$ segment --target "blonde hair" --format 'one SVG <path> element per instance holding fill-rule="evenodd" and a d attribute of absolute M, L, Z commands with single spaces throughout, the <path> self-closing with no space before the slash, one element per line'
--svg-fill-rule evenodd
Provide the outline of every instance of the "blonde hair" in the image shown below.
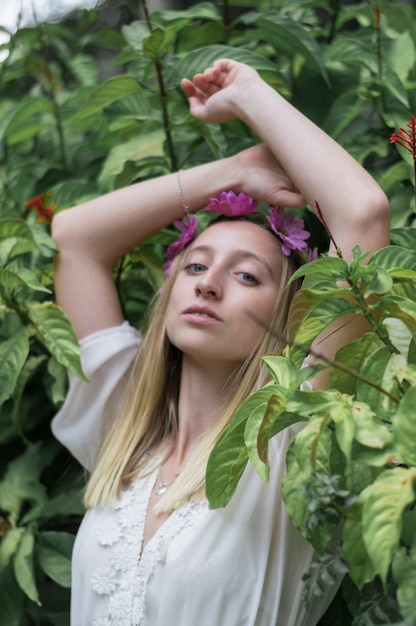
<path fill-rule="evenodd" d="M 122 487 L 128 486 L 139 473 L 143 471 L 156 456 L 162 454 L 166 456 L 175 444 L 178 428 L 178 413 L 177 409 L 181 371 L 181 353 L 168 339 L 166 329 L 166 315 L 172 290 L 185 250 L 175 258 L 171 268 L 171 273 L 160 294 L 155 298 L 141 347 L 132 367 L 131 378 L 124 403 L 101 449 L 86 489 L 85 504 L 89 507 L 108 504 L 120 495 Z M 228 400 L 221 413 L 204 434 L 178 476 L 155 509 L 156 513 L 173 510 L 189 500 L 203 497 L 205 490 L 205 472 L 209 455 L 217 439 L 230 422 L 237 408 L 245 398 L 269 380 L 267 370 L 260 358 L 266 354 L 281 354 L 286 344 L 286 327 L 290 303 L 298 286 L 294 284 L 286 286 L 296 267 L 293 259 L 281 254 L 281 280 L 271 321 L 253 352 L 240 366 L 227 382 Z"/>

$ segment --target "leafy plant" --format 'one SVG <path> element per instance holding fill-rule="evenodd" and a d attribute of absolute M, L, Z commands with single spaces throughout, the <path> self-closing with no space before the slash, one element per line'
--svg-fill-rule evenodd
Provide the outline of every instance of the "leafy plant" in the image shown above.
<path fill-rule="evenodd" d="M 343 535 L 352 537 L 352 527 L 376 527 L 374 489 L 385 486 L 399 498 L 388 530 L 381 527 L 384 548 L 373 563 L 371 545 L 360 567 L 352 547 L 344 554 L 325 555 L 310 576 L 310 586 L 345 568 L 344 555 L 361 593 L 344 584 L 343 591 L 355 620 L 377 623 L 378 606 L 388 615 L 398 602 L 404 618 L 411 613 L 413 554 L 411 478 L 414 464 L 406 406 L 412 404 L 415 344 L 399 355 L 386 316 L 401 320 L 414 336 L 414 280 L 410 264 L 414 253 L 414 160 L 405 148 L 388 143 L 391 133 L 405 127 L 416 107 L 414 9 L 402 2 L 355 3 L 270 0 L 254 3 L 244 0 L 192 3 L 188 9 L 150 12 L 143 0 L 141 16 L 136 5 L 111 1 L 121 15 L 119 24 L 109 27 L 104 22 L 106 9 L 82 11 L 63 22 L 19 29 L 2 48 L 7 55 L 0 65 L 0 344 L 0 615 L 5 626 L 28 624 L 68 624 L 69 553 L 82 510 L 81 500 L 82 470 L 51 437 L 48 423 L 65 398 L 67 370 L 81 376 L 77 345 L 70 324 L 55 303 L 52 280 L 55 249 L 47 225 L 53 213 L 118 187 L 234 153 L 258 140 L 240 122 L 207 126 L 191 118 L 178 83 L 224 55 L 253 65 L 267 81 L 340 142 L 377 178 L 392 202 L 393 248 L 381 252 L 364 267 L 359 251 L 351 265 L 339 259 L 323 259 L 312 265 L 295 307 L 312 303 L 311 314 L 300 327 L 294 316 L 291 325 L 291 345 L 285 358 L 268 361 L 276 382 L 244 403 L 223 442 L 230 454 L 244 443 L 246 412 L 250 412 L 247 454 L 264 477 L 267 473 L 267 439 L 284 423 L 309 419 L 290 452 L 285 490 L 289 509 L 297 525 L 322 549 L 339 516 L 347 518 Z M 356 345 L 344 349 L 338 359 L 349 367 L 334 370 L 332 383 L 341 391 L 314 395 L 314 411 L 306 413 L 312 397 L 297 390 L 310 371 L 298 367 L 305 351 L 300 348 L 337 313 L 336 306 L 362 308 L 360 279 L 374 295 L 375 330 Z M 163 251 L 175 236 L 167 229 L 140 245 L 118 264 L 114 273 L 127 318 L 139 325 L 149 301 L 162 282 Z M 356 300 L 349 305 L 335 286 L 338 277 L 349 277 Z M 305 216 L 317 246 L 326 239 L 309 211 Z M 305 489 L 308 510 L 295 506 L 291 495 Z M 378 353 L 386 373 L 381 385 L 373 353 Z M 396 494 L 394 478 L 407 476 L 405 489 Z M 302 451 L 314 449 L 312 466 Z M 359 406 L 365 407 L 363 421 L 357 419 Z M 398 456 L 385 465 L 390 450 Z M 298 483 L 293 473 L 297 463 L 300 467 Z M 367 379 L 383 388 L 387 394 L 367 383 Z M 267 416 L 259 431 L 259 415 Z M 223 490 L 231 491 L 225 475 Z M 47 223 L 36 222 L 36 214 Z"/>

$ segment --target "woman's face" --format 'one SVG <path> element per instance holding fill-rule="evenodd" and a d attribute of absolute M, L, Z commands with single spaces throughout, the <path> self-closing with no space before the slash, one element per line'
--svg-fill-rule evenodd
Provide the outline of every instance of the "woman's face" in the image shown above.
<path fill-rule="evenodd" d="M 170 298 L 167 314 L 167 334 L 173 344 L 192 360 L 206 364 L 210 362 L 235 367 L 246 359 L 261 339 L 271 320 L 279 288 L 281 272 L 281 251 L 278 243 L 272 234 L 259 226 L 245 221 L 226 221 L 210 226 L 190 245 L 183 258 Z"/>

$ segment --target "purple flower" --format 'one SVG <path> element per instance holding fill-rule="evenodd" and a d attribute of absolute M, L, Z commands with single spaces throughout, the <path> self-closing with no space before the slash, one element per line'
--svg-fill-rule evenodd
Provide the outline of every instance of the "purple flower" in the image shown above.
<path fill-rule="evenodd" d="M 245 193 L 241 193 L 237 196 L 233 191 L 224 192 L 226 191 L 220 193 L 219 198 L 210 198 L 208 204 L 205 208 L 206 211 L 216 212 L 229 217 L 236 217 L 250 214 L 255 212 L 258 203 Z"/>
<path fill-rule="evenodd" d="M 292 250 L 299 252 L 306 251 L 308 247 L 305 241 L 310 237 L 310 233 L 304 229 L 304 221 L 295 219 L 294 214 L 286 214 L 281 210 L 270 207 L 270 215 L 267 219 L 272 229 L 275 233 L 282 241 L 282 251 L 285 256 L 290 256 Z"/>
<path fill-rule="evenodd" d="M 314 247 L 313 249 L 309 248 L 308 249 L 308 261 L 311 262 L 318 259 L 319 254 L 318 247 Z"/>
<path fill-rule="evenodd" d="M 173 223 L 176 228 L 181 232 L 180 238 L 168 247 L 165 253 L 166 262 L 164 264 L 163 269 L 168 277 L 171 265 L 174 259 L 181 250 L 186 247 L 186 245 L 194 239 L 198 225 L 198 221 L 197 217 L 193 217 L 185 216 L 184 221 L 176 220 Z"/>

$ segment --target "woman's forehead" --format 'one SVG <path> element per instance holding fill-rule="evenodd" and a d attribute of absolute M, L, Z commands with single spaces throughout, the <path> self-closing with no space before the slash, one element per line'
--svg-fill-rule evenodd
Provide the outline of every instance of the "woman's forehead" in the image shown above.
<path fill-rule="evenodd" d="M 249 252 L 263 251 L 263 253 L 269 253 L 275 256 L 280 256 L 280 247 L 276 238 L 267 230 L 258 224 L 244 220 L 227 220 L 212 224 L 203 231 L 193 242 L 192 248 L 200 246 L 221 247 L 227 246 L 242 249 L 247 248 Z"/>

